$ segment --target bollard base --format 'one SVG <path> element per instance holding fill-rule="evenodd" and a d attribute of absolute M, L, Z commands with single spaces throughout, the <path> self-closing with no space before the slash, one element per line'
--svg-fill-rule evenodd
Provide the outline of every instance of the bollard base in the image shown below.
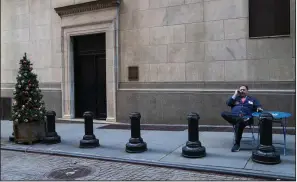
<path fill-rule="evenodd" d="M 147 151 L 147 146 L 146 142 L 144 142 L 142 138 L 131 138 L 127 144 L 126 145 L 126 152 L 131 153 L 140 153 L 146 151 Z"/>
<path fill-rule="evenodd" d="M 43 143 L 50 144 L 62 143 L 61 142 L 61 137 L 59 135 L 58 136 L 56 132 L 54 132 L 50 133 L 46 134 L 46 135 L 43 140 Z"/>
<path fill-rule="evenodd" d="M 186 145 L 182 149 L 182 156 L 188 158 L 201 158 L 206 156 L 206 151 L 205 147 L 201 146 L 201 142 L 200 141 L 196 142 L 190 142 L 188 141 Z"/>
<path fill-rule="evenodd" d="M 259 145 L 252 153 L 252 160 L 257 163 L 266 164 L 279 164 L 281 162 L 280 158 L 280 154 L 276 152 L 274 146 L 267 146 Z"/>
<path fill-rule="evenodd" d="M 10 135 L 12 136 L 9 136 L 9 140 L 10 142 L 14 142 L 15 140 L 15 139 L 14 135 Z"/>
<path fill-rule="evenodd" d="M 100 146 L 99 141 L 100 140 L 96 139 L 95 135 L 84 135 L 83 139 L 81 140 L 80 141 L 80 146 L 78 147 L 83 148 L 93 148 L 98 147 Z"/>

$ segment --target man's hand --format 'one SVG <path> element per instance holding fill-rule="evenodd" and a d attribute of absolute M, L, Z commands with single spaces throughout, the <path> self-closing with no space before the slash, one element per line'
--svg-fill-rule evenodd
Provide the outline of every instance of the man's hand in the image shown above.
<path fill-rule="evenodd" d="M 263 112 L 263 109 L 259 107 L 258 109 L 257 107 L 257 112 Z"/>
<path fill-rule="evenodd" d="M 238 93 L 238 90 L 236 88 L 234 95 L 233 96 L 234 98 L 237 97 Z"/>

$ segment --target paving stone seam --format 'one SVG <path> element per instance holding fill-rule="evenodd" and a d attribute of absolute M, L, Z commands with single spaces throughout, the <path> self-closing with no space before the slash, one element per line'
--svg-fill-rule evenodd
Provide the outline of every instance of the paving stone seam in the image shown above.
<path fill-rule="evenodd" d="M 248 163 L 251 159 L 251 156 L 247 161 L 243 168 L 244 169 L 246 169 L 246 167 Z"/>
<path fill-rule="evenodd" d="M 112 157 L 107 157 L 87 154 L 73 153 L 66 152 L 60 151 L 47 151 L 35 150 L 34 148 L 30 149 L 29 150 L 30 147 L 25 148 L 16 146 L 13 147 L 9 146 L 1 146 L 1 150 L 7 150 L 23 152 L 30 153 L 44 154 L 60 156 L 74 157 L 79 158 L 94 159 L 110 161 L 136 164 L 145 165 L 150 165 L 154 166 L 172 168 L 188 170 L 214 173 L 227 174 L 236 176 L 253 177 L 274 180 L 276 179 L 283 180 L 295 181 L 297 179 L 294 177 L 281 175 L 277 175 L 270 173 L 269 173 L 262 171 L 257 171 L 260 173 L 256 173 L 249 170 L 244 170 L 246 171 L 235 169 L 229 169 L 216 167 L 202 166 L 186 165 L 174 163 L 173 164 L 165 162 L 157 161 L 142 160 L 128 159 L 124 159 Z"/>
<path fill-rule="evenodd" d="M 186 144 L 183 143 L 181 144 L 173 150 L 170 152 L 166 154 L 158 160 L 158 161 L 162 162 L 160 161 L 165 157 L 169 155 L 182 146 Z"/>

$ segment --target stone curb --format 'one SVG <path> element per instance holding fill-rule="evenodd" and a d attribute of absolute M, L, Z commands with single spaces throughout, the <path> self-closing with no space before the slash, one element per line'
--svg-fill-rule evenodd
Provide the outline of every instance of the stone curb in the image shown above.
<path fill-rule="evenodd" d="M 141 160 L 129 159 L 125 159 L 113 157 L 106 157 L 102 156 L 71 152 L 48 150 L 37 149 L 29 147 L 9 146 L 5 146 L 5 144 L 1 146 L 1 150 L 5 150 L 22 152 L 42 154 L 62 156 L 82 158 L 103 160 L 117 162 L 131 163 L 133 164 L 148 165 L 160 167 L 164 167 L 196 171 L 214 173 L 227 174 L 236 176 L 253 177 L 258 178 L 262 178 L 266 180 L 277 180 L 292 181 L 296 181 L 296 177 L 293 177 L 281 175 L 276 175 L 273 173 L 264 173 L 264 171 L 260 171 L 254 172 L 256 171 L 243 170 L 231 168 L 229 169 L 217 167 L 202 166 L 186 165 L 176 163 L 172 163 L 157 161 Z"/>

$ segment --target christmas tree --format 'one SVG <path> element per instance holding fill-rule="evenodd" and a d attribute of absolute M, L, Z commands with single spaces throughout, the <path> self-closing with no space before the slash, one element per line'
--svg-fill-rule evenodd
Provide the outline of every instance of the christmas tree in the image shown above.
<path fill-rule="evenodd" d="M 15 85 L 14 95 L 14 99 L 12 115 L 13 122 L 16 124 L 24 122 L 37 122 L 44 121 L 45 113 L 45 108 L 44 103 L 42 100 L 43 96 L 39 87 L 39 83 L 37 79 L 37 75 L 32 72 L 32 65 L 28 59 L 26 53 L 19 63 L 20 65 L 19 71 L 17 77 L 17 82 Z"/>

